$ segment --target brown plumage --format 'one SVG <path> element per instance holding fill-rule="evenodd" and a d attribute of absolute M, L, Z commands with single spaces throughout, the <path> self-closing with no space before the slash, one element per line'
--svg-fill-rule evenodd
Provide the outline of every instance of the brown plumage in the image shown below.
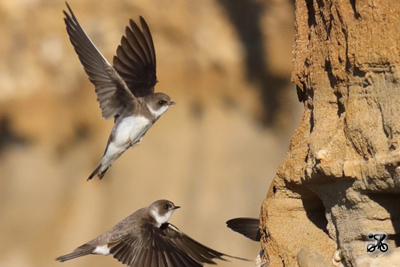
<path fill-rule="evenodd" d="M 126 27 L 126 36 L 122 36 L 121 43 L 117 49 L 117 54 L 113 60 L 113 66 L 105 59 L 83 30 L 68 4 L 66 3 L 69 13 L 64 11 L 66 28 L 72 44 L 90 80 L 94 84 L 103 119 L 115 118 L 115 123 L 102 159 L 87 180 L 91 179 L 96 175 L 101 179 L 112 163 L 116 160 L 129 148 L 138 145 L 146 133 L 159 117 L 168 110 L 171 105 L 175 104 L 168 95 L 161 93 L 154 93 L 154 87 L 157 82 L 156 71 L 156 58 L 153 40 L 148 26 L 144 19 L 140 17 L 141 28 L 130 19 L 130 27 Z"/>
<path fill-rule="evenodd" d="M 206 263 L 209 264 L 215 264 L 214 259 L 226 260 L 222 257 L 229 257 L 244 260 L 240 258 L 230 256 L 207 247 L 194 240 L 182 232 L 177 227 L 167 222 L 174 211 L 179 207 L 174 205 L 171 201 L 165 200 L 157 200 L 148 207 L 140 209 L 123 220 L 116 225 L 107 232 L 79 247 L 69 254 L 57 258 L 56 260 L 61 262 L 91 254 L 100 254 L 105 255 L 112 254 L 117 260 L 126 265 L 132 267 L 199 267 Z"/>

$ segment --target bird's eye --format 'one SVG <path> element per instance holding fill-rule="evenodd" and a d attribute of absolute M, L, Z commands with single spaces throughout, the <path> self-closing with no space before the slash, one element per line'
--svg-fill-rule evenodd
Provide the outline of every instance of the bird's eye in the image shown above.
<path fill-rule="evenodd" d="M 169 207 L 170 206 L 166 205 L 165 204 L 164 209 L 168 209 Z"/>
<path fill-rule="evenodd" d="M 160 100 L 159 103 L 161 105 L 162 105 L 166 102 L 164 100 Z"/>

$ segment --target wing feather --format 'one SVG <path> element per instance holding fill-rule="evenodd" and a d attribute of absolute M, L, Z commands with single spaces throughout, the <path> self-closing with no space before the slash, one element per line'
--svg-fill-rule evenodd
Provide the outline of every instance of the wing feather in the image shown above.
<path fill-rule="evenodd" d="M 184 252 L 199 263 L 217 264 L 212 260 L 217 259 L 226 261 L 226 259 L 222 258 L 223 256 L 238 259 L 247 261 L 247 259 L 231 256 L 217 251 L 205 246 L 191 238 L 179 230 L 178 228 L 171 224 L 167 223 L 164 227 L 164 233 L 169 239 L 176 247 Z"/>
<path fill-rule="evenodd" d="M 142 55 L 144 57 L 144 61 L 147 62 L 151 62 L 150 48 L 149 47 L 147 41 L 144 36 L 142 31 L 139 28 L 136 23 L 133 22 L 133 20 L 130 20 L 130 25 L 133 32 L 136 37 L 139 44 L 142 52 L 143 52 Z"/>
<path fill-rule="evenodd" d="M 141 26 L 143 30 L 143 34 L 146 40 L 150 54 L 152 65 L 153 63 L 154 69 L 156 66 L 156 58 L 154 45 L 150 30 L 146 22 L 143 18 L 144 17 L 140 17 Z"/>
<path fill-rule="evenodd" d="M 70 38 L 70 40 L 90 80 L 95 86 L 97 97 L 102 113 L 103 118 L 109 119 L 119 114 L 123 110 L 127 108 L 131 108 L 135 100 L 134 96 L 129 89 L 127 85 L 118 73 L 102 55 L 90 39 L 82 28 L 68 4 L 66 3 L 69 13 L 63 11 L 65 16 L 64 20 L 66 25 L 67 32 Z"/>
<path fill-rule="evenodd" d="M 131 267 L 201 267 L 202 265 L 190 256 L 175 246 L 164 233 L 163 231 L 149 224 L 136 233 L 135 234 L 129 233 L 112 240 L 108 244 L 110 249 L 110 253 L 119 261 L 124 264 Z"/>
<path fill-rule="evenodd" d="M 156 58 L 153 40 L 148 26 L 141 16 L 140 19 L 142 29 L 140 29 L 134 21 L 130 19 L 130 27 L 126 27 L 125 35 L 121 39 L 121 43 L 117 50 L 117 54 L 113 60 L 113 65 L 118 74 L 123 78 L 132 94 L 136 97 L 143 97 L 153 93 L 155 84 L 157 83 L 156 70 Z"/>
<path fill-rule="evenodd" d="M 228 227 L 234 231 L 239 233 L 254 241 L 260 241 L 261 237 L 261 234 L 259 226 L 260 223 L 258 218 L 248 218 L 245 217 L 241 218 L 235 218 L 230 220 L 226 222 L 227 226 Z"/>

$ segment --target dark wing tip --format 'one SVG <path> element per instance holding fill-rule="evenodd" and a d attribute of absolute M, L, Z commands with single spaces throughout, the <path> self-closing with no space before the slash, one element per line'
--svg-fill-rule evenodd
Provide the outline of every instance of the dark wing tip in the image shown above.
<path fill-rule="evenodd" d="M 242 217 L 243 218 L 236 218 L 226 221 L 227 227 L 236 232 L 243 235 L 248 238 L 254 241 L 260 241 L 261 237 L 261 235 L 259 227 L 259 219 Z"/>
<path fill-rule="evenodd" d="M 144 27 L 148 27 L 148 25 L 145 20 L 142 16 L 139 16 L 140 24 L 141 22 L 142 30 Z"/>
<path fill-rule="evenodd" d="M 77 22 L 77 20 L 72 10 L 67 2 L 65 2 L 66 5 L 68 9 L 69 13 L 69 15 L 64 9 L 63 11 L 64 15 L 70 20 L 75 21 L 73 22 Z"/>
<path fill-rule="evenodd" d="M 73 12 L 72 11 L 72 10 L 66 0 L 65 3 L 70 13 L 73 17 L 75 17 Z M 66 14 L 66 13 L 63 9 L 64 14 Z"/>
<path fill-rule="evenodd" d="M 127 37 L 129 33 L 130 35 L 130 31 L 131 31 L 129 27 L 130 26 L 126 26 L 125 31 L 125 35 L 124 37 L 123 35 L 121 39 L 121 43 L 124 38 L 127 39 L 127 38 L 126 36 L 125 38 L 126 35 Z"/>
<path fill-rule="evenodd" d="M 131 28 L 139 28 L 137 24 L 131 19 L 129 21 Z"/>
<path fill-rule="evenodd" d="M 249 260 L 247 259 L 233 256 L 217 251 L 202 244 L 180 231 L 177 227 L 173 225 L 168 223 L 168 225 L 163 225 L 162 228 L 164 228 L 166 234 L 170 239 L 170 240 L 176 247 L 184 252 L 195 260 L 202 265 L 205 263 L 210 264 L 216 264 L 215 259 L 226 261 L 230 261 L 227 259 L 223 257 L 225 257 L 247 261 Z"/>

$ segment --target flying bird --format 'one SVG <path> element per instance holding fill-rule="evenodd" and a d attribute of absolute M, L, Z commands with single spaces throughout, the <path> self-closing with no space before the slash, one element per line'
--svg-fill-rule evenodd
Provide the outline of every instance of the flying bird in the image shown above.
<path fill-rule="evenodd" d="M 182 232 L 168 221 L 176 209 L 181 208 L 170 201 L 166 200 L 157 200 L 147 207 L 140 209 L 121 221 L 108 231 L 83 245 L 75 249 L 72 253 L 56 258 L 56 261 L 64 262 L 79 257 L 92 254 L 105 255 L 112 254 L 115 259 L 124 264 L 131 267 L 199 267 L 206 263 L 209 264 L 216 264 L 212 259 L 218 259 L 226 261 L 222 256 L 244 260 L 244 259 L 227 255 L 207 247 L 194 240 Z"/>
<path fill-rule="evenodd" d="M 96 175 L 101 179 L 113 162 L 119 158 L 128 148 L 137 146 L 150 128 L 170 106 L 175 104 L 167 94 L 154 92 L 154 88 L 157 82 L 156 71 L 156 56 L 152 37 L 148 26 L 144 19 L 140 17 L 141 28 L 132 20 L 130 20 L 130 27 L 126 27 L 125 33 L 113 59 L 113 66 L 109 63 L 99 51 L 84 31 L 68 4 L 66 3 L 69 13 L 64 10 L 66 28 L 72 44 L 90 80 L 94 84 L 103 119 L 109 119 L 114 118 L 114 126 L 109 137 L 103 157 L 88 179 L 92 179 Z"/>

